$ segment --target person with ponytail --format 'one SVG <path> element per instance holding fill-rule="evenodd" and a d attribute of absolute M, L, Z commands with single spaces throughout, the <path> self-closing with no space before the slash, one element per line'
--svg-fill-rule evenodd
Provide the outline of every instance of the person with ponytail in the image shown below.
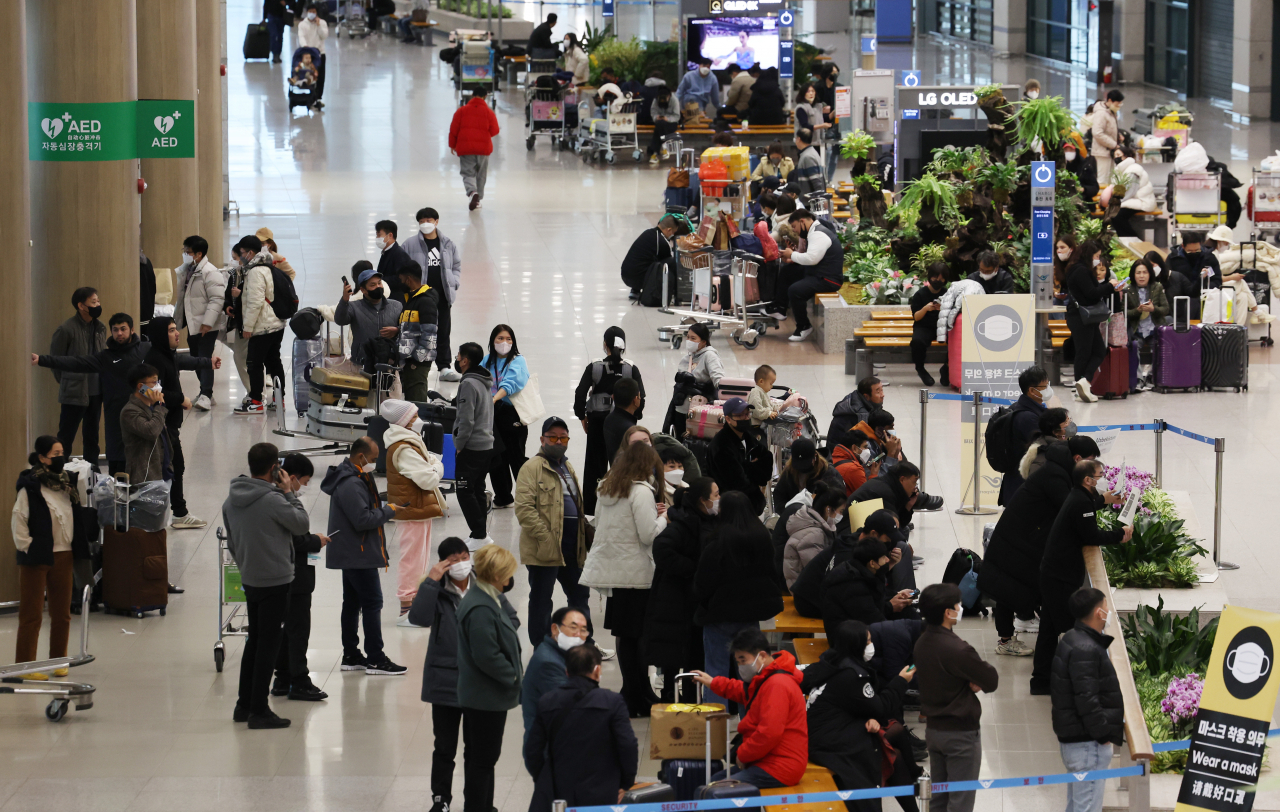
<path fill-rule="evenodd" d="M 81 518 L 80 502 L 75 477 L 64 470 L 66 459 L 62 442 L 56 436 L 44 435 L 37 438 L 28 459 L 30 468 L 20 473 L 17 482 L 17 498 L 12 512 L 11 531 L 17 551 L 20 600 L 15 662 L 35 662 L 46 597 L 51 621 L 48 660 L 67 656 L 73 586 L 73 559 L 88 556 L 88 528 Z M 48 680 L 48 674 L 35 673 L 24 676 L 29 680 Z M 54 669 L 54 677 L 67 676 L 67 667 Z"/>
<path fill-rule="evenodd" d="M 621 327 L 611 326 L 604 333 L 604 357 L 587 365 L 575 392 L 574 413 L 581 423 L 587 436 L 583 480 L 584 511 L 591 516 L 595 513 L 597 483 L 607 473 L 611 460 L 607 457 L 604 430 L 605 421 L 613 407 L 614 385 L 621 379 L 632 378 L 639 386 L 641 405 L 634 415 L 637 420 L 642 416 L 644 400 L 644 387 L 639 369 L 623 356 L 626 346 L 626 333 Z"/>
<path fill-rule="evenodd" d="M 489 341 L 488 351 L 480 363 L 489 371 L 492 379 L 494 449 L 499 449 L 491 456 L 489 474 L 494 494 L 493 507 L 506 509 L 514 504 L 513 487 L 514 481 L 527 459 L 525 452 L 528 436 L 528 427 L 521 422 L 519 413 L 509 397 L 523 390 L 529 383 L 530 373 L 525 357 L 520 354 L 513 329 L 504 323 L 493 327 Z"/>

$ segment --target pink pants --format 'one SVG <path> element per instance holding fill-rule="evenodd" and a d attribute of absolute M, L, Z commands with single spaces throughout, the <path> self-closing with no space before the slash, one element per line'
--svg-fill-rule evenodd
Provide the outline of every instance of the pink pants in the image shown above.
<path fill-rule="evenodd" d="M 402 603 L 408 603 L 412 601 L 429 570 L 431 531 L 431 520 L 426 520 L 397 522 L 400 556 L 398 566 L 397 596 Z"/>

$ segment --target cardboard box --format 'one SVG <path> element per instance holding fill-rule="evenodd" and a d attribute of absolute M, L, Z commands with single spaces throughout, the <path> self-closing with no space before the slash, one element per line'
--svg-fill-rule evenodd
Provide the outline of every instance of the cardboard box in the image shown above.
<path fill-rule="evenodd" d="M 707 714 L 724 711 L 724 706 L 717 704 L 704 704 L 697 707 L 705 710 L 697 711 L 681 710 L 673 711 L 669 708 L 688 708 L 692 706 L 659 704 L 652 706 L 650 722 L 650 758 L 656 760 L 677 759 L 706 760 Z M 711 721 L 711 759 L 724 759 L 726 754 L 727 718 L 720 718 Z"/>

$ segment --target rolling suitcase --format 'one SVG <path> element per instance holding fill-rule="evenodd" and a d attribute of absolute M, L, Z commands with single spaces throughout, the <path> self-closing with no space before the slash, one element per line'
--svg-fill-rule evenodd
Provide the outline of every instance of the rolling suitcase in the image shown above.
<path fill-rule="evenodd" d="M 620 802 L 622 805 L 649 803 L 664 803 L 678 800 L 674 791 L 669 784 L 657 782 L 646 782 L 635 784 L 625 792 Z"/>
<path fill-rule="evenodd" d="M 699 790 L 709 784 L 711 775 L 724 769 L 723 761 L 711 758 L 711 734 L 713 717 L 725 717 L 728 732 L 727 715 L 722 712 L 718 714 L 707 714 L 706 752 L 703 760 L 683 758 L 662 760 L 658 778 L 671 787 L 677 801 L 689 801 L 697 799 Z M 697 690 L 697 704 L 701 705 L 703 692 L 701 684 L 695 683 Z M 693 674 L 678 674 L 676 678 L 677 694 L 680 678 L 690 679 Z M 729 749 L 726 745 L 726 756 Z M 718 704 L 712 707 L 722 707 Z"/>
<path fill-rule="evenodd" d="M 704 476 L 709 476 L 710 439 L 702 439 L 695 437 L 687 436 L 680 439 L 682 444 L 692 452 L 697 460 L 700 468 Z"/>
<path fill-rule="evenodd" d="M 322 439 L 341 442 L 352 442 L 369 433 L 369 421 L 377 416 L 375 410 L 352 405 L 326 405 L 312 399 L 307 412 L 307 433 Z"/>
<path fill-rule="evenodd" d="M 103 532 L 101 580 L 104 612 L 131 615 L 140 619 L 149 610 L 165 614 L 168 598 L 167 535 L 165 530 L 149 531 L 131 526 L 132 508 L 128 482 L 122 479 L 95 490 L 95 502 Z"/>
<path fill-rule="evenodd" d="M 1130 380 L 1129 366 L 1130 356 L 1130 349 L 1126 347 L 1108 347 L 1102 363 L 1090 384 L 1093 394 L 1104 399 L 1127 398 Z"/>
<path fill-rule="evenodd" d="M 1248 390 L 1248 329 L 1246 325 L 1215 323 L 1201 325 L 1201 387 L 1206 390 L 1217 387 L 1234 389 L 1238 392 Z"/>
<path fill-rule="evenodd" d="M 1157 327 L 1153 377 L 1156 390 L 1162 394 L 1172 390 L 1198 390 L 1201 384 L 1201 366 L 1202 344 L 1200 325 L 1189 325 L 1190 301 L 1189 297 L 1175 297 L 1173 306 L 1174 324 Z"/>
<path fill-rule="evenodd" d="M 265 22 L 248 24 L 243 45 L 243 59 L 268 59 L 270 55 L 270 33 Z"/>
<path fill-rule="evenodd" d="M 326 367 L 312 368 L 309 386 L 309 406 L 351 406 L 362 408 L 370 405 L 370 379 L 368 375 L 342 372 Z"/>
<path fill-rule="evenodd" d="M 310 402 L 310 386 L 311 370 L 322 365 L 325 355 L 325 339 L 315 338 L 309 340 L 295 339 L 293 347 L 293 388 L 295 400 L 295 407 L 300 417 L 305 414 Z"/>
<path fill-rule="evenodd" d="M 709 441 L 724 428 L 725 420 L 722 405 L 690 405 L 686 427 L 687 433 L 692 437 Z"/>
<path fill-rule="evenodd" d="M 739 397 L 745 400 L 755 386 L 755 382 L 747 378 L 736 378 L 724 377 L 719 381 L 717 398 L 721 401 L 734 397 Z"/>
<path fill-rule="evenodd" d="M 440 424 L 442 433 L 452 435 L 457 413 L 456 407 L 446 402 L 438 402 L 434 401 L 426 404 L 419 403 L 419 416 L 424 422 Z M 427 446 L 434 451 L 438 451 L 438 447 L 433 447 L 429 441 Z"/>
<path fill-rule="evenodd" d="M 731 751 L 729 726 L 726 724 L 726 743 L 725 778 L 717 781 L 710 781 L 698 789 L 694 800 L 721 800 L 754 797 L 760 797 L 760 789 L 752 784 L 732 779 L 732 758 L 728 755 Z M 711 718 L 719 714 L 708 714 L 708 739 L 707 743 L 708 761 L 710 760 L 710 727 Z"/>

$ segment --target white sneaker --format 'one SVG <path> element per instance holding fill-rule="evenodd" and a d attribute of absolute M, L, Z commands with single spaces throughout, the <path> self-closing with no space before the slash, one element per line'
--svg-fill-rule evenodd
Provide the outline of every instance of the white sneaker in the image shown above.
<path fill-rule="evenodd" d="M 813 331 L 812 328 L 807 328 L 802 330 L 798 329 L 787 339 L 792 342 L 798 342 L 803 341 L 808 338 Z"/>
<path fill-rule="evenodd" d="M 659 165 L 660 161 L 659 157 L 656 154 L 649 157 L 649 165 L 655 167 Z"/>
<path fill-rule="evenodd" d="M 1014 627 L 1015 633 L 1024 633 L 1033 634 L 1038 633 L 1040 625 L 1038 617 L 1028 621 L 1015 618 L 1014 623 Z"/>
<path fill-rule="evenodd" d="M 447 368 L 439 371 L 439 380 L 447 382 L 457 382 L 461 380 L 462 375 L 452 368 Z"/>
<path fill-rule="evenodd" d="M 208 396 L 200 395 L 192 403 L 193 408 L 203 411 L 210 411 L 212 404 L 211 400 Z"/>
<path fill-rule="evenodd" d="M 598 647 L 603 660 L 613 660 L 616 656 L 616 650 L 602 647 Z"/>
<path fill-rule="evenodd" d="M 780 322 L 786 320 L 786 315 L 780 311 L 774 310 L 772 311 L 767 311 L 763 314 L 765 317 L 773 319 Z"/>
<path fill-rule="evenodd" d="M 1032 648 L 1019 641 L 1016 634 L 1004 643 L 998 643 L 996 647 L 996 653 L 1000 655 L 1006 655 L 1022 657 L 1031 655 L 1035 652 Z"/>
<path fill-rule="evenodd" d="M 183 517 L 175 517 L 170 525 L 176 529 L 196 529 L 206 527 L 208 522 L 193 515 L 188 515 Z"/>
<path fill-rule="evenodd" d="M 1083 379 L 1078 379 L 1075 383 L 1075 388 L 1077 395 L 1082 402 L 1090 403 L 1098 400 L 1096 396 L 1091 392 L 1090 381 Z"/>
<path fill-rule="evenodd" d="M 465 541 L 470 552 L 474 553 L 486 545 L 496 543 L 491 537 L 487 536 L 483 539 L 466 538 Z"/>
<path fill-rule="evenodd" d="M 426 628 L 413 623 L 409 620 L 409 615 L 407 612 L 401 616 L 396 624 L 397 627 L 418 628 Z"/>

